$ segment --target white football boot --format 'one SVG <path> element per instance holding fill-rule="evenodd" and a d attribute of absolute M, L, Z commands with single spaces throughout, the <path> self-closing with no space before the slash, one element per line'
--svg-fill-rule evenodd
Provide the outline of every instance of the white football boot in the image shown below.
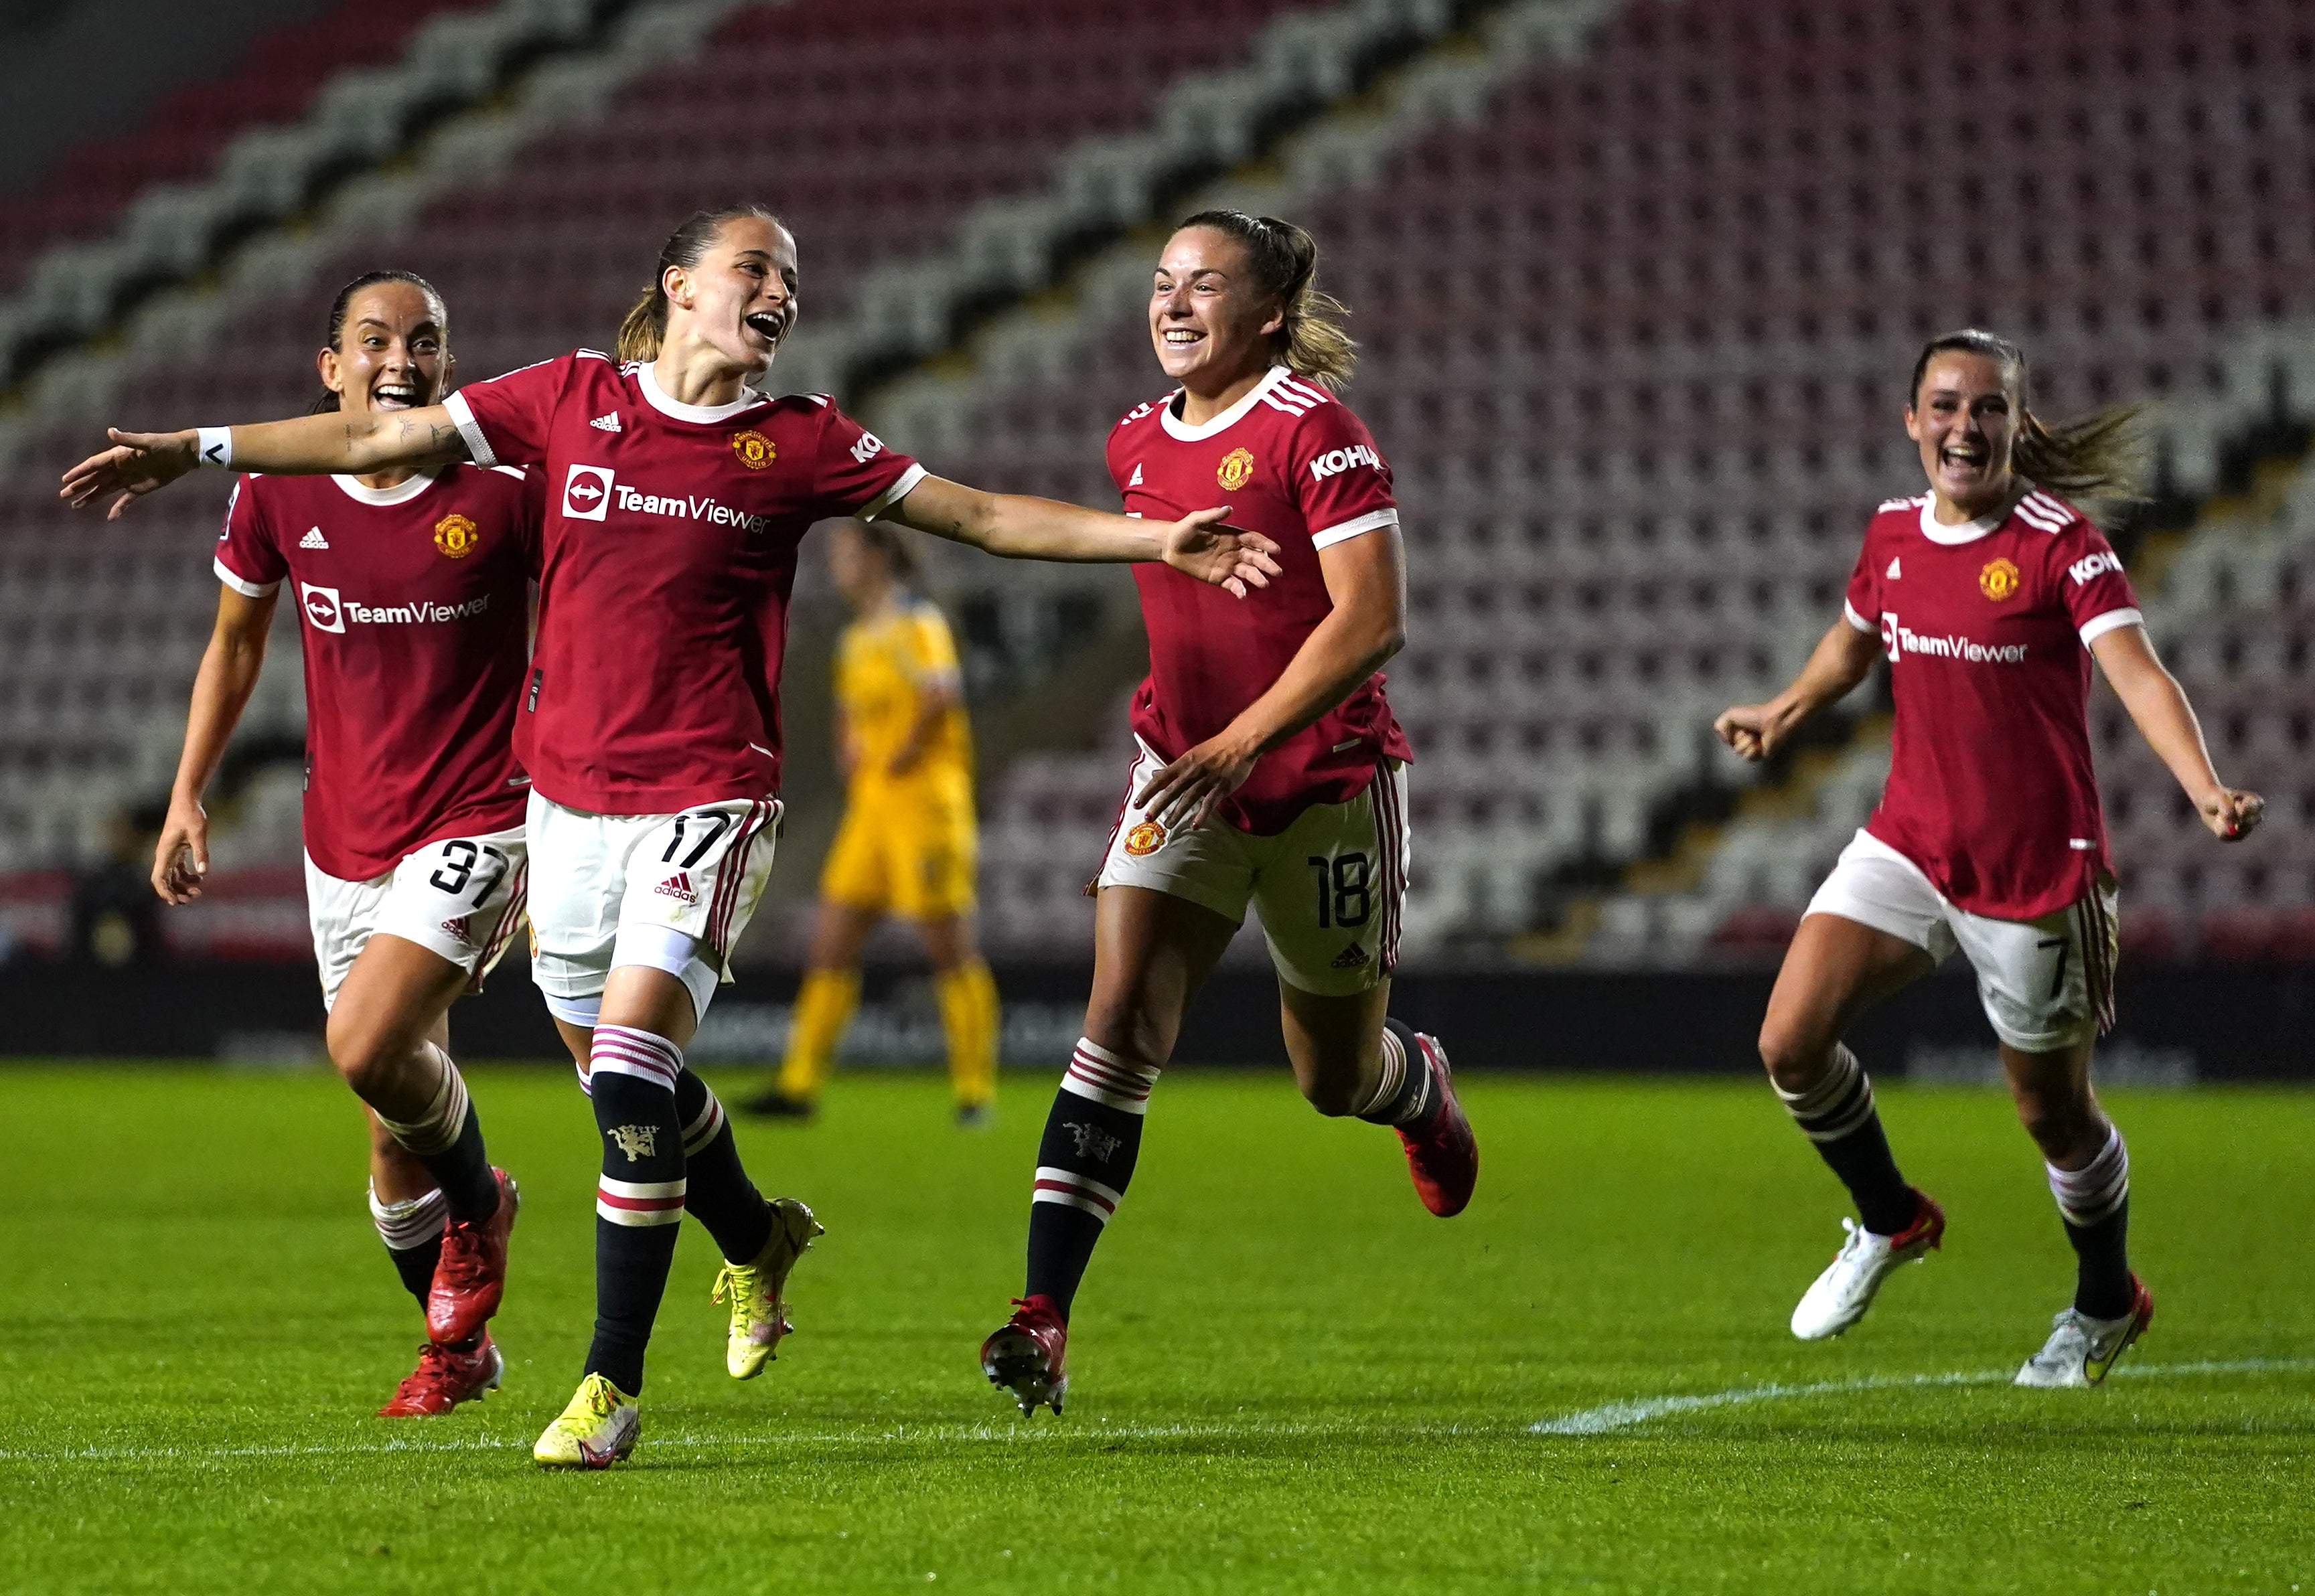
<path fill-rule="evenodd" d="M 1819 1340 L 1839 1335 L 1862 1319 L 1885 1278 L 1901 1264 L 1920 1259 L 1941 1244 L 1946 1220 L 1940 1207 L 1924 1194 L 1916 1193 L 1919 1203 L 1913 1222 L 1893 1237 L 1872 1233 L 1847 1218 L 1841 1220 L 1848 1237 L 1834 1259 L 1808 1289 L 1792 1314 L 1791 1332 L 1801 1340 Z"/>
<path fill-rule="evenodd" d="M 2070 1307 L 2054 1317 L 2052 1331 L 2043 1348 L 2026 1361 L 2013 1380 L 2014 1386 L 2036 1388 L 2084 1388 L 2101 1384 L 2117 1360 L 2151 1325 L 2155 1308 L 2151 1294 L 2133 1273 L 2132 1280 L 2133 1299 L 2130 1313 L 2115 1319 L 2093 1318 Z"/>

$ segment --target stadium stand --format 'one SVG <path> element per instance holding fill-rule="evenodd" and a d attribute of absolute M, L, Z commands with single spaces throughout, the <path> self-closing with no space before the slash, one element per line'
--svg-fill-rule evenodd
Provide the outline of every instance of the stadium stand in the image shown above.
<path fill-rule="evenodd" d="M 888 383 L 868 410 L 887 436 L 962 476 L 1107 502 L 1100 446 L 1111 419 L 1162 389 L 1139 321 L 1150 235 L 1078 259 L 1063 222 L 1147 226 L 1193 199 L 1267 197 L 1313 226 L 1367 352 L 1352 399 L 1396 466 L 1408 526 L 1415 629 L 1391 689 L 1417 745 L 1418 897 L 1406 919 L 1410 954 L 1486 951 L 1555 926 L 1568 881 L 1614 881 L 1683 790 L 1745 781 L 1706 731 L 1723 703 L 1774 690 L 1835 609 L 1865 513 L 1918 475 L 1894 421 L 1917 340 L 1964 320 L 2003 325 L 2036 354 L 2039 405 L 2057 413 L 2141 394 L 2163 398 L 2174 492 L 2209 492 L 2225 444 L 2284 380 L 2294 415 L 2315 413 L 2315 349 L 2293 322 L 2315 308 L 2315 22 L 2285 0 L 2007 5 L 1996 40 L 1961 17 L 1859 4 L 1508 4 L 1355 97 L 1343 66 L 1436 36 L 1440 19 L 1413 7 L 1341 6 L 1325 26 L 1266 3 L 1221 8 L 1196 34 L 1136 49 L 1133 21 L 1086 6 L 874 0 L 834 12 L 741 7 L 697 56 L 634 68 L 583 134 L 531 134 L 499 169 L 439 178 L 395 216 L 395 251 L 449 292 L 470 374 L 606 337 L 671 211 L 758 170 L 671 140 L 657 106 L 781 101 L 780 177 L 775 195 L 804 239 L 809 313 L 797 367 L 878 376 L 894 359 L 938 356 L 936 373 Z M 164 782 L 183 679 L 206 624 L 205 570 L 185 550 L 213 507 L 186 504 L 109 534 L 61 523 L 21 479 L 0 490 L 16 671 L 0 688 L 0 868 L 37 868 L 95 847 L 96 816 Z M 1122 748 L 1020 758 L 987 794 L 987 930 L 999 952 L 1082 951 L 1084 882 L 1115 809 Z M 124 416 L 246 413 L 298 401 L 319 293 L 379 253 L 337 243 L 281 269 L 270 301 L 198 359 L 137 355 Z M 1185 197 L 1178 182 L 1236 151 L 1177 137 L 1221 71 L 1288 105 L 1320 95 L 1333 110 L 1249 171 Z M 1683 935 L 1690 949 L 1815 868 L 1782 844 Z M 235 848 L 253 864 L 294 857 L 295 784 L 256 783 Z M 1020 586 L 1120 606 L 1115 582 L 1043 572 Z M 973 293 L 1057 288 L 1020 314 L 977 323 Z M 1012 84 L 1034 83 L 1039 120 L 970 114 Z M 1637 957 L 1657 920 L 1607 927 L 1592 956 Z M 1958 173 L 1946 133 L 1964 116 L 1982 147 Z M 296 726 L 290 671 L 264 725 Z"/>
<path fill-rule="evenodd" d="M 1871 5 L 1637 4 L 1609 22 L 1580 58 L 1542 65 L 1500 92 L 1483 123 L 1443 128 L 1303 213 L 1329 252 L 1323 276 L 1354 308 L 1367 358 L 1352 395 L 1397 466 L 1408 526 L 1415 629 L 1390 689 L 1416 740 L 1417 902 L 1406 918 L 1411 953 L 1549 927 L 1557 882 L 1632 857 L 1662 802 L 1684 787 L 1747 779 L 1707 736 L 1713 712 L 1779 686 L 1835 612 L 1864 519 L 1879 499 L 1919 483 L 1896 415 L 1917 341 L 1958 322 L 2006 326 L 2036 355 L 2037 403 L 2054 414 L 2141 395 L 2167 401 L 2176 485 L 2207 476 L 2227 414 L 2263 406 L 2279 368 L 2309 410 L 2315 350 L 2283 324 L 2309 310 L 2315 244 L 2315 28 L 2302 7 L 2212 3 L 2007 7 L 1998 46 L 1956 17 Z M 1011 384 L 976 403 L 980 474 L 1082 496 L 1104 492 L 1099 443 L 1108 420 L 1161 388 L 1131 311 L 1114 304 L 1112 332 L 1071 371 Z M 989 802 L 991 880 L 992 930 L 1070 927 L 1057 829 L 1085 861 L 1098 857 L 1123 758 L 1113 750 L 1024 762 Z M 1599 957 L 1648 957 L 1654 922 L 1639 918 L 1594 950 Z M 1818 862 L 1780 849 L 1768 866 L 1780 903 Z M 1940 130 L 1962 116 L 1986 143 L 1959 169 Z M 2276 332 L 2231 369 L 2228 337 L 2262 324 Z M 1869 802 L 1875 777 L 1860 769 L 1843 790 Z"/>

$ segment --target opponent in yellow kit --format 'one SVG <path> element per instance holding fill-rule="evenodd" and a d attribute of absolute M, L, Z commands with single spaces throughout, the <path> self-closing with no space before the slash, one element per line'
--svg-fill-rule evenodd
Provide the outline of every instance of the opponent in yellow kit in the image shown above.
<path fill-rule="evenodd" d="M 790 1048 L 777 1088 L 748 1105 L 759 1113 L 803 1118 L 811 1115 L 857 999 L 860 946 L 881 918 L 891 913 L 917 922 L 932 960 L 960 1122 L 983 1118 L 994 1091 L 999 1006 L 991 973 L 977 950 L 971 924 L 977 858 L 971 748 L 953 640 L 940 610 L 906 590 L 914 566 L 898 532 L 878 524 L 841 524 L 830 545 L 831 572 L 855 617 L 838 640 L 835 676 L 839 749 L 848 779 L 847 811 L 822 872 L 820 911 L 810 965 L 797 1003 Z"/>

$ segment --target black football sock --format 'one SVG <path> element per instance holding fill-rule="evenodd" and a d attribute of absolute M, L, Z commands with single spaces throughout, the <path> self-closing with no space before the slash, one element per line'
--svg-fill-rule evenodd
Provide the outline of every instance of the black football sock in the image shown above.
<path fill-rule="evenodd" d="M 1130 1182 L 1138 1156 L 1148 1095 L 1158 1073 L 1157 1067 L 1139 1065 L 1081 1039 L 1051 1108 L 1038 1151 L 1028 1237 L 1025 1295 L 1051 1298 L 1064 1322 L 1100 1235 Z"/>
<path fill-rule="evenodd" d="M 734 1135 L 718 1099 L 697 1075 L 686 1068 L 678 1077 L 676 1090 L 677 1113 L 683 1129 L 687 1184 L 686 1202 L 688 1212 L 706 1228 L 728 1263 L 752 1264 L 771 1235 L 773 1211 L 746 1172 L 737 1153 Z"/>
<path fill-rule="evenodd" d="M 2080 1171 L 2066 1171 L 2046 1165 L 2048 1178 L 2078 1260 L 2076 1310 L 2093 1318 L 2115 1319 L 2130 1313 L 2133 1300 L 2127 1255 L 2129 1166 L 2126 1146 L 2118 1130 L 2110 1126 L 2107 1138 L 2098 1155 Z"/>
<path fill-rule="evenodd" d="M 422 1312 L 427 1303 L 440 1251 L 447 1209 L 440 1191 L 430 1191 L 418 1197 L 388 1203 L 380 1201 L 372 1186 L 368 1199 L 371 1215 L 403 1285 L 415 1298 Z"/>
<path fill-rule="evenodd" d="M 1412 1029 L 1395 1018 L 1385 1018 L 1379 1077 L 1370 1104 L 1355 1116 L 1370 1122 L 1392 1126 L 1419 1125 L 1430 1118 L 1445 1100 L 1435 1089 L 1432 1068 Z"/>
<path fill-rule="evenodd" d="M 1900 1174 L 1878 1118 L 1869 1077 L 1847 1045 L 1835 1043 L 1831 1066 L 1820 1083 L 1797 1095 L 1775 1088 L 1799 1128 L 1849 1192 L 1866 1230 L 1883 1237 L 1896 1236 L 1911 1224 L 1919 1210 L 1918 1195 Z"/>
<path fill-rule="evenodd" d="M 680 1050 L 666 1039 L 636 1028 L 598 1024 L 590 1048 L 590 1100 L 604 1147 L 597 1209 L 598 1316 L 584 1372 L 602 1374 L 630 1397 L 642 1391 L 645 1350 L 670 1267 L 686 1201 L 686 1165 L 674 1087 L 683 1068 Z"/>
<path fill-rule="evenodd" d="M 443 1193 L 452 1219 L 468 1222 L 486 1221 L 496 1212 L 501 1194 L 487 1157 L 478 1119 L 459 1071 L 447 1054 L 429 1042 L 423 1045 L 441 1067 L 438 1084 L 426 1108 L 412 1122 L 398 1122 L 379 1112 L 379 1122 L 425 1167 Z"/>

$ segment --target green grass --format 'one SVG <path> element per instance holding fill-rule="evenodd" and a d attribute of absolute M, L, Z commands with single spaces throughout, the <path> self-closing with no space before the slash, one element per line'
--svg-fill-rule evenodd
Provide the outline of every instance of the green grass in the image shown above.
<path fill-rule="evenodd" d="M 759 1382 L 726 1379 L 704 1238 L 687 1226 L 653 1353 L 642 1450 L 607 1476 L 539 1475 L 526 1448 L 574 1387 L 590 1318 L 594 1133 L 565 1070 L 477 1070 L 474 1084 L 495 1150 L 526 1191 L 506 1310 L 507 1389 L 443 1420 L 391 1423 L 367 1416 L 407 1369 L 420 1329 L 366 1222 L 357 1116 L 334 1080 L 154 1069 L 14 1069 L 4 1077 L 11 1149 L 0 1167 L 0 1586 L 13 1591 L 459 1592 L 1395 1591 L 2315 1592 L 2315 1292 L 2305 1250 L 2315 1096 L 2275 1090 L 2113 1095 L 2138 1167 L 2137 1262 L 2162 1302 L 2159 1324 L 2104 1391 L 2027 1394 L 1989 1383 L 1848 1389 L 1677 1412 L 1599 1435 L 1535 1434 L 1530 1424 L 1618 1400 L 1916 1374 L 2000 1374 L 2036 1346 L 2071 1284 L 2071 1261 L 2031 1149 L 1991 1093 L 1887 1089 L 1883 1109 L 1910 1171 L 1948 1206 L 1947 1251 L 1893 1281 L 1868 1323 L 1837 1343 L 1802 1346 L 1784 1328 L 1794 1298 L 1838 1244 L 1839 1193 L 1763 1090 L 1751 1084 L 1475 1079 L 1467 1091 L 1487 1161 L 1473 1210 L 1442 1225 L 1415 1205 L 1387 1132 L 1311 1116 L 1283 1079 L 1178 1072 L 1159 1086 L 1138 1179 L 1079 1300 L 1069 1414 L 1024 1423 L 978 1377 L 973 1352 L 1017 1286 L 1027 1173 L 1052 1077 L 1009 1086 L 995 1130 L 957 1132 L 927 1077 L 847 1077 L 816 1129 L 743 1126 L 742 1147 L 765 1189 L 807 1196 L 830 1228 L 794 1281 L 798 1334 Z M 2289 1367 L 2195 1372 L 2178 1366 L 2248 1359 Z"/>

